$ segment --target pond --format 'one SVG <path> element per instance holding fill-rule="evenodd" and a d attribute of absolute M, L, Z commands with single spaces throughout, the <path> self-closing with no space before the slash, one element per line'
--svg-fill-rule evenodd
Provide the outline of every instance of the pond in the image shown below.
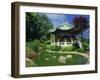
<path fill-rule="evenodd" d="M 36 64 L 35 65 L 31 65 L 31 67 L 38 66 L 36 67 L 41 66 L 55 66 L 68 65 L 76 65 L 87 64 L 88 63 L 88 59 L 83 56 L 75 54 L 70 54 L 69 52 L 69 54 L 55 53 L 46 53 L 48 52 L 44 53 L 40 55 L 38 55 L 36 59 L 32 61 Z M 29 67 L 29 66 L 28 65 L 28 67 Z"/>

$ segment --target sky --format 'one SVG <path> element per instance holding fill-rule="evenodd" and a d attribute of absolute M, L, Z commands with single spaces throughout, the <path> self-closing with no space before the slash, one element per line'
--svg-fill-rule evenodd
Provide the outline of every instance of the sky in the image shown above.
<path fill-rule="evenodd" d="M 46 17 L 47 16 L 54 26 L 55 27 L 56 27 L 62 24 L 63 23 L 67 23 L 72 24 L 74 22 L 72 22 L 75 17 L 79 17 L 80 15 L 70 14 L 55 14 L 51 13 L 53 14 L 49 13 L 45 13 Z M 89 20 L 89 15 L 81 15 L 82 16 L 86 17 L 87 20 Z"/>
<path fill-rule="evenodd" d="M 66 14 L 52 13 L 42 13 L 40 14 L 46 15 L 53 25 L 54 28 L 59 27 L 61 24 L 66 23 L 73 25 L 73 19 L 76 17 L 82 16 L 85 17 L 89 22 L 90 16 L 89 15 L 85 15 L 75 14 Z M 84 38 L 88 38 L 89 40 L 89 29 L 88 29 L 83 32 L 83 36 Z"/>
<path fill-rule="evenodd" d="M 82 16 L 85 17 L 89 22 L 90 16 L 88 15 L 80 15 L 76 14 L 78 15 L 72 14 L 56 14 L 46 13 L 45 15 L 47 16 L 52 23 L 54 27 L 56 27 L 64 23 L 72 24 L 73 26 L 73 19 L 76 17 Z M 89 29 L 88 29 L 84 31 L 83 36 L 85 38 L 89 38 Z"/>

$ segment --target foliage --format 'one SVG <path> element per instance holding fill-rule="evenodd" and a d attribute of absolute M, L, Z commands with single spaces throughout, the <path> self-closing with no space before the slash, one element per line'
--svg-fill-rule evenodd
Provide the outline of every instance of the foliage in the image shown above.
<path fill-rule="evenodd" d="M 88 28 L 89 28 L 89 21 L 83 16 L 78 16 L 80 17 L 75 17 L 73 21 L 74 27 L 75 25 L 75 30 L 73 31 L 79 32 L 79 33 L 83 31 Z"/>
<path fill-rule="evenodd" d="M 44 40 L 48 37 L 49 33 L 48 34 L 49 28 L 50 30 L 53 26 L 52 23 L 51 23 L 46 15 L 40 13 L 36 13 L 28 12 L 26 14 L 26 40 L 27 42 L 32 41 L 35 39 L 43 39 Z"/>
<path fill-rule="evenodd" d="M 62 46 L 61 51 L 73 51 L 73 46 L 69 46 L 65 47 L 63 47 Z"/>
<path fill-rule="evenodd" d="M 48 45 L 46 46 L 48 50 L 55 51 L 60 51 L 61 47 L 61 46 L 54 45 L 50 46 L 52 45 Z"/>
<path fill-rule="evenodd" d="M 26 46 L 30 48 L 36 52 L 38 53 L 39 49 L 40 41 L 36 39 L 35 40 L 31 42 L 27 42 Z"/>
<path fill-rule="evenodd" d="M 77 48 L 73 50 L 79 52 L 85 53 L 83 52 L 85 52 L 84 48 Z"/>
<path fill-rule="evenodd" d="M 26 53 L 33 53 L 33 51 L 30 47 L 26 47 Z"/>
<path fill-rule="evenodd" d="M 75 46 L 70 46 L 64 47 L 58 46 L 52 45 L 54 46 L 48 45 L 46 45 L 47 50 L 56 51 L 74 51 L 81 52 L 85 52 L 84 46 L 83 48 L 78 48 Z"/>
<path fill-rule="evenodd" d="M 84 48 L 86 51 L 89 50 L 89 40 L 88 39 L 84 39 L 82 44 Z"/>
<path fill-rule="evenodd" d="M 46 49 L 46 45 L 48 44 L 45 43 L 41 43 L 40 45 L 40 49 L 39 50 L 41 54 L 44 53 L 45 53 Z"/>
<path fill-rule="evenodd" d="M 86 17 L 82 16 L 77 16 L 79 17 L 75 17 L 73 20 L 74 27 L 75 27 L 72 31 L 73 34 L 76 35 L 80 35 L 80 38 L 83 39 L 83 32 L 87 29 L 89 28 L 89 21 Z"/>
<path fill-rule="evenodd" d="M 85 51 L 84 47 L 80 48 L 76 46 L 73 45 L 73 51 L 79 52 L 83 52 L 81 53 L 85 52 Z"/>

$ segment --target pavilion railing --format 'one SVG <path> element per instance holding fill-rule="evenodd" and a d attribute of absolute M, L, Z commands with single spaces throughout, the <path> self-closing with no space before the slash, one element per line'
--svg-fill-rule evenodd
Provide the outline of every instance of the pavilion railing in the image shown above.
<path fill-rule="evenodd" d="M 72 46 L 74 42 L 68 42 L 64 41 L 66 42 L 51 42 L 51 45 L 63 46 Z"/>

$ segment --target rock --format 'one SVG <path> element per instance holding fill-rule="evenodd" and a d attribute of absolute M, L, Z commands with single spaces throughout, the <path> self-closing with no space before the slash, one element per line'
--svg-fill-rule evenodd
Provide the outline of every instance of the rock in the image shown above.
<path fill-rule="evenodd" d="M 27 67 L 36 66 L 36 64 L 34 63 L 35 62 L 30 59 L 30 58 L 26 58 L 26 65 Z"/>
<path fill-rule="evenodd" d="M 26 50 L 26 58 L 35 59 L 37 57 L 37 53 L 30 48 L 27 47 Z"/>
<path fill-rule="evenodd" d="M 72 55 L 67 55 L 66 58 L 72 58 Z"/>
<path fill-rule="evenodd" d="M 26 62 L 33 63 L 33 62 L 30 58 L 26 58 Z"/>
<path fill-rule="evenodd" d="M 58 62 L 65 64 L 66 62 L 66 57 L 62 56 L 61 55 L 58 59 Z"/>

